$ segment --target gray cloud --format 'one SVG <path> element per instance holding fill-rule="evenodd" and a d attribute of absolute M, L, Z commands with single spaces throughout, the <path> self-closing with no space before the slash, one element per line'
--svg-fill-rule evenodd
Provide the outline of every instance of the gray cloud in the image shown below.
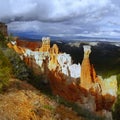
<path fill-rule="evenodd" d="M 120 11 L 120 5 L 118 0 L 88 0 L 48 0 L 0 0 L 0 21 L 2 21 L 8 23 L 9 31 L 12 32 L 20 32 L 33 31 L 39 34 L 41 33 L 52 34 L 60 34 L 60 33 L 65 35 L 68 34 L 73 34 L 90 35 L 101 35 L 109 35 L 109 33 L 107 32 L 119 31 L 120 27 L 116 25 L 120 24 L 119 20 L 120 16 L 119 9 Z M 118 35 L 119 38 L 120 36 L 120 35 L 116 34 L 113 35 Z"/>
<path fill-rule="evenodd" d="M 98 1 L 96 0 L 92 0 L 91 2 L 88 0 L 75 0 L 77 1 L 69 0 L 50 0 L 49 2 L 46 0 L 42 1 L 44 0 L 3 0 L 5 1 L 0 1 L 0 10 L 2 14 L 1 13 L 0 18 L 4 20 L 9 19 L 10 21 L 19 20 L 32 20 L 49 21 L 61 21 L 68 20 L 72 18 L 81 17 L 89 17 L 91 18 L 90 14 L 99 14 L 99 11 L 103 11 L 107 8 L 111 6 L 111 4 L 110 0 L 102 0 Z M 104 17 L 104 12 L 103 15 Z"/>

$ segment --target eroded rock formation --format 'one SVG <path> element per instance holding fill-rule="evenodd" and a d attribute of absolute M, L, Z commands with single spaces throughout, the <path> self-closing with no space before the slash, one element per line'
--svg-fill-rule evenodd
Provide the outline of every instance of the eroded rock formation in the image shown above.
<path fill-rule="evenodd" d="M 41 52 L 49 52 L 50 48 L 50 38 L 48 37 L 43 37 L 42 40 L 42 45 L 40 49 L 38 50 Z"/>
<path fill-rule="evenodd" d="M 54 94 L 57 95 L 64 97 L 65 99 L 70 101 L 79 103 L 79 105 L 83 106 L 92 111 L 95 111 L 110 110 L 116 99 L 117 85 L 117 83 L 116 76 L 111 76 L 110 78 L 104 79 L 96 74 L 95 70 L 93 66 L 90 62 L 89 57 L 91 50 L 90 46 L 84 46 L 84 56 L 81 66 L 80 63 L 76 64 L 72 64 L 72 60 L 70 55 L 65 53 L 60 53 L 58 47 L 55 43 L 51 48 L 50 45 L 50 38 L 43 38 L 42 41 L 42 45 L 37 51 L 33 51 L 27 48 L 18 46 L 14 43 L 9 43 L 8 46 L 13 49 L 22 56 L 23 60 L 32 68 L 36 71 L 39 71 L 38 74 L 43 74 L 47 77 L 49 81 Z"/>
<path fill-rule="evenodd" d="M 42 45 L 41 41 L 34 41 L 36 42 L 33 41 L 21 40 L 19 38 L 15 38 L 17 39 L 14 41 L 16 41 L 16 45 L 22 47 L 23 48 L 27 48 L 33 51 L 38 50 L 41 46 Z"/>

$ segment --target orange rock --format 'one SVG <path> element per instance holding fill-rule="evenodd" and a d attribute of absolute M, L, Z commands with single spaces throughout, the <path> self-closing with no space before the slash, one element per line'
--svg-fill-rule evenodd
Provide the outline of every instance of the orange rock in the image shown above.
<path fill-rule="evenodd" d="M 23 54 L 24 53 L 24 49 L 15 45 L 14 44 L 13 49 L 19 54 Z"/>
<path fill-rule="evenodd" d="M 10 43 L 9 43 L 6 45 L 10 48 L 13 48 L 13 45 Z"/>
<path fill-rule="evenodd" d="M 80 86 L 88 90 L 91 88 L 93 82 L 92 73 L 91 75 L 92 71 L 91 73 L 91 67 L 90 63 L 89 58 L 84 58 L 84 59 L 81 66 L 81 75 Z"/>
<path fill-rule="evenodd" d="M 57 45 L 58 44 L 53 44 L 53 46 L 50 50 L 50 54 L 58 54 L 59 53 L 59 49 Z"/>
<path fill-rule="evenodd" d="M 50 47 L 50 55 L 49 68 L 50 70 L 53 69 L 55 70 L 58 64 L 57 58 L 58 52 L 59 54 L 59 49 L 57 45 L 55 43 L 51 49 Z"/>
<path fill-rule="evenodd" d="M 91 51 L 89 46 L 84 46 L 84 56 L 81 67 L 81 75 L 80 86 L 88 90 L 91 88 L 92 84 L 93 82 L 94 84 L 94 78 L 93 75 L 94 77 L 93 72 L 94 70 L 92 66 L 91 68 L 90 60 L 89 59 L 89 55 Z M 95 72 L 94 73 L 95 75 Z"/>
<path fill-rule="evenodd" d="M 38 42 L 35 41 L 31 41 L 21 40 L 18 38 L 16 38 L 16 45 L 22 47 L 23 48 L 27 48 L 32 50 L 35 51 L 36 49 L 41 47 L 41 42 L 36 41 Z"/>
<path fill-rule="evenodd" d="M 49 52 L 50 48 L 50 38 L 48 37 L 44 38 L 42 38 L 42 47 L 38 50 L 41 52 Z"/>

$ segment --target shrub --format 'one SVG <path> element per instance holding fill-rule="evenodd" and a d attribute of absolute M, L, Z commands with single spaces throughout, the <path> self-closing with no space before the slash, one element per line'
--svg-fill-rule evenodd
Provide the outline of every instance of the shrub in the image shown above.
<path fill-rule="evenodd" d="M 118 87 L 117 100 L 114 106 L 112 111 L 113 115 L 113 119 L 115 120 L 119 120 L 120 118 L 120 113 L 119 115 L 120 111 L 120 74 L 117 75 Z"/>
<path fill-rule="evenodd" d="M 7 67 L 0 69 L 0 93 L 4 87 L 8 85 L 10 77 L 10 69 Z"/>
<path fill-rule="evenodd" d="M 11 78 L 12 69 L 11 65 L 8 59 L 7 60 L 7 56 L 6 58 L 1 50 L 0 51 L 0 93 L 2 90 L 9 82 L 10 76 Z"/>
<path fill-rule="evenodd" d="M 8 39 L 6 39 L 6 38 L 0 31 L 0 46 L 3 47 L 7 47 L 7 45 L 6 45 L 8 41 Z"/>
<path fill-rule="evenodd" d="M 28 80 L 30 75 L 29 72 L 29 70 L 25 63 L 21 60 L 19 56 L 14 50 L 7 48 L 4 52 L 6 56 L 7 56 L 10 61 L 12 65 L 13 74 L 14 74 L 16 78 L 23 80 Z"/>

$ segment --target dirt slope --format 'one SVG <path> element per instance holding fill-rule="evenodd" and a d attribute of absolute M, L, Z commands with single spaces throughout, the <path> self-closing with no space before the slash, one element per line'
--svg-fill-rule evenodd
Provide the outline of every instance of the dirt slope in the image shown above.
<path fill-rule="evenodd" d="M 80 117 L 70 108 L 60 105 L 53 100 L 46 96 L 42 93 L 34 88 L 34 87 L 27 83 L 16 79 L 11 79 L 10 82 L 10 84 L 8 88 L 4 94 L 0 94 L 0 120 L 86 120 L 81 117 Z"/>

